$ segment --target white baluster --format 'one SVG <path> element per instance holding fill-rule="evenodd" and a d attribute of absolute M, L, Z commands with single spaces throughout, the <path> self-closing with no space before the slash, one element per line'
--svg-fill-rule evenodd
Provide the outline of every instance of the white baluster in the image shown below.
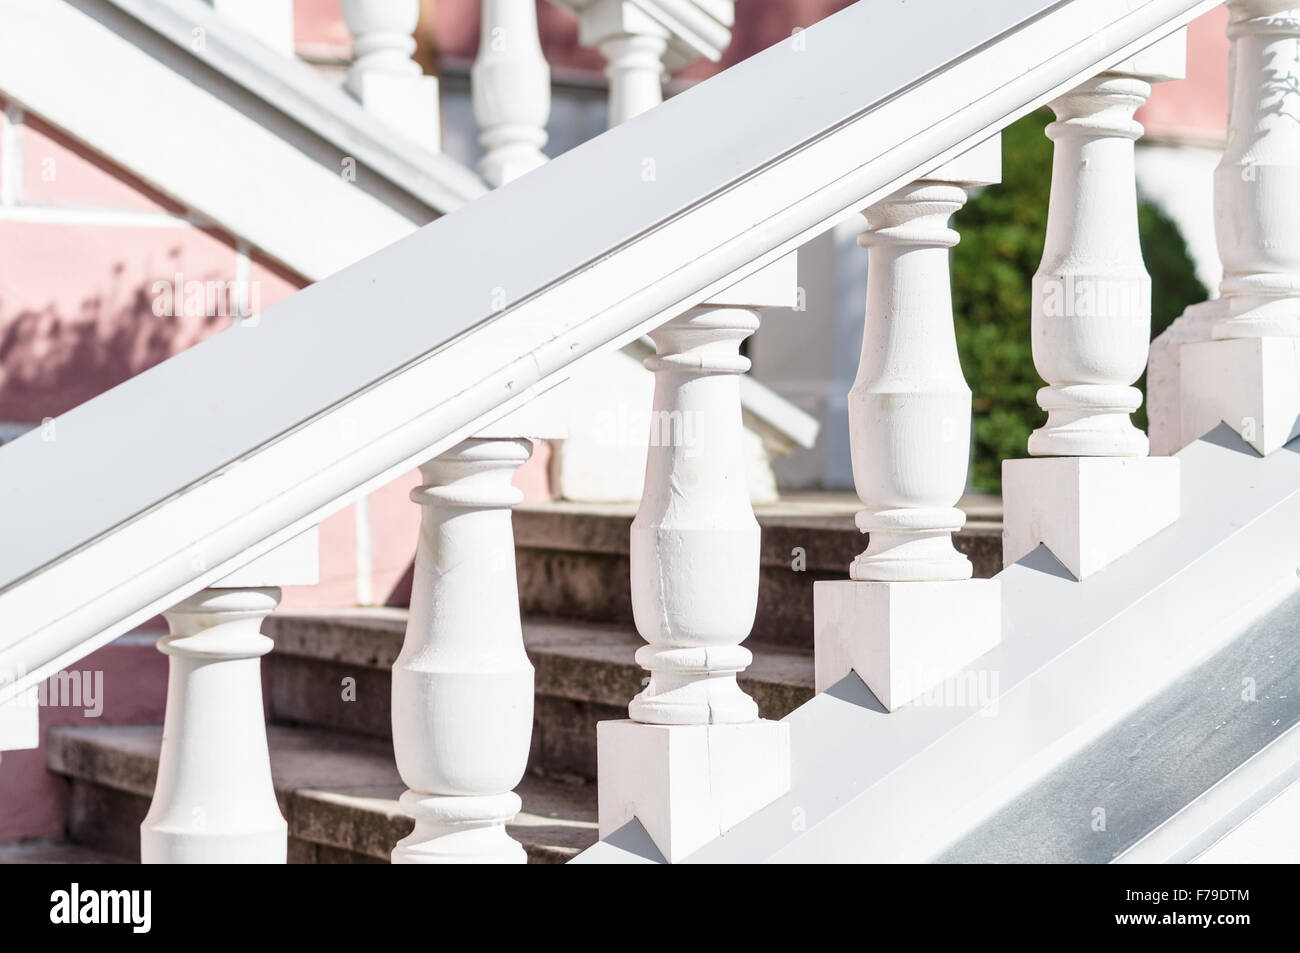
<path fill-rule="evenodd" d="M 497 187 L 547 162 L 542 149 L 547 141 L 546 125 L 550 110 L 550 70 L 540 46 L 534 0 L 482 0 L 480 43 L 471 73 L 473 108 L 485 154 L 477 168 L 487 183 Z"/>
<path fill-rule="evenodd" d="M 759 326 L 758 307 L 793 307 L 796 289 L 794 256 L 787 257 L 653 331 L 657 354 L 645 361 L 656 377 L 644 494 L 631 530 L 630 552 L 632 600 L 636 625 L 646 644 L 635 657 L 651 673 L 645 688 L 628 706 L 632 720 L 600 722 L 598 729 L 600 828 L 603 837 L 637 817 L 667 860 L 676 861 L 789 789 L 788 726 L 759 719 L 756 705 L 735 680 L 752 658 L 741 644 L 751 629 L 757 604 L 760 539 L 745 480 L 738 376 L 750 366 L 738 347 Z"/>
<path fill-rule="evenodd" d="M 609 127 L 615 126 L 663 102 L 663 75 L 703 56 L 716 62 L 730 42 L 735 9 L 732 0 L 712 0 L 708 3 L 662 3 L 657 0 L 551 0 L 557 5 L 568 9 L 578 18 L 581 44 L 599 49 L 607 62 L 606 74 L 609 80 Z"/>
<path fill-rule="evenodd" d="M 162 746 L 154 797 L 141 827 L 141 856 L 144 863 L 285 863 L 287 853 L 286 823 L 278 807 L 272 780 L 263 707 L 260 658 L 273 648 L 272 640 L 260 633 L 261 622 L 279 603 L 281 590 L 269 583 L 310 584 L 317 581 L 317 543 L 314 529 L 242 568 L 212 587 L 202 590 L 165 612 L 170 633 L 159 640 L 158 649 L 169 656 L 169 677 Z"/>
<path fill-rule="evenodd" d="M 419 0 L 342 0 L 342 13 L 353 38 L 353 59 L 344 86 L 363 107 L 404 136 L 436 152 L 440 147 L 438 80 L 434 77 L 424 75 L 419 65 L 410 58 L 417 48 L 413 35 L 419 20 Z"/>
<path fill-rule="evenodd" d="M 395 846 L 394 863 L 525 862 L 524 849 L 506 834 L 505 826 L 520 810 L 520 799 L 513 791 L 525 771 L 532 730 L 533 670 L 522 645 L 510 511 L 523 497 L 510 483 L 515 471 L 530 457 L 531 445 L 526 440 L 470 439 L 420 467 L 425 483 L 411 495 L 423 508 L 408 626 L 403 648 L 393 667 L 392 694 L 393 740 L 398 770 L 409 789 L 401 798 L 401 806 L 416 822 L 413 832 Z"/>
<path fill-rule="evenodd" d="M 1000 589 L 996 580 L 973 580 L 971 562 L 954 548 L 951 536 L 966 520 L 957 505 L 967 482 L 972 397 L 958 362 L 949 277 L 949 250 L 960 238 L 947 221 L 966 202 L 965 186 L 998 181 L 1000 139 L 996 137 L 865 210 L 869 228 L 858 241 L 869 253 L 867 303 L 860 367 L 848 399 L 855 486 L 865 508 L 857 515 L 857 526 L 870 534 L 867 549 L 852 562 L 849 580 L 814 584 L 815 686 L 822 692 L 855 670 L 888 710 L 899 708 L 992 647 L 1000 639 Z"/>
<path fill-rule="evenodd" d="M 1300 4 L 1293 0 L 1231 0 L 1228 33 L 1230 40 L 1230 95 L 1227 143 L 1214 179 L 1216 238 L 1224 271 L 1220 299 L 1191 307 L 1163 337 L 1153 359 L 1152 378 L 1162 389 L 1152 413 L 1161 415 L 1161 449 L 1171 453 L 1224 421 L 1261 454 L 1269 454 L 1300 434 L 1300 211 L 1300 47 Z"/>
<path fill-rule="evenodd" d="M 613 127 L 661 103 L 663 99 L 664 56 L 667 50 L 667 32 L 648 23 L 646 30 L 640 34 L 618 33 L 601 39 L 597 46 L 607 60 L 606 74 L 609 80 L 609 126 Z"/>
<path fill-rule="evenodd" d="M 1300 338 L 1300 3 L 1284 0 L 1238 0 L 1227 4 L 1231 12 L 1228 30 L 1234 63 L 1228 141 L 1215 175 L 1218 248 L 1224 271 L 1221 291 L 1231 312 L 1214 324 L 1213 335 L 1216 339 L 1277 337 Z"/>
<path fill-rule="evenodd" d="M 1129 417 L 1141 404 L 1141 393 L 1133 386 L 1146 365 L 1150 334 L 1150 281 L 1143 263 L 1138 232 L 1133 144 L 1143 131 L 1133 115 L 1150 95 L 1152 82 L 1182 76 L 1186 37 L 1180 32 L 1065 94 L 1051 104 L 1058 118 L 1046 131 L 1055 144 L 1047 233 L 1042 263 L 1033 280 L 1032 349 L 1037 370 L 1049 384 L 1038 392 L 1038 402 L 1049 418 L 1029 439 L 1028 450 L 1035 459 L 1003 462 L 1004 562 L 1009 565 L 1043 543 L 1077 579 L 1085 579 L 1178 518 L 1179 473 L 1177 460 L 1148 457 L 1148 440 Z"/>

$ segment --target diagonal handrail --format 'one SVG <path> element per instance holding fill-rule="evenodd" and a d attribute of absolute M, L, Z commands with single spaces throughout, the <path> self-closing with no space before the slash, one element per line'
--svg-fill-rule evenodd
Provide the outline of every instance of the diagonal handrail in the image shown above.
<path fill-rule="evenodd" d="M 0 449 L 0 518 L 9 542 L 0 552 L 0 668 L 26 672 L 27 684 L 216 579 L 526 400 L 586 354 L 623 344 L 792 249 L 895 187 L 971 146 L 1053 96 L 1185 24 L 1215 0 L 1004 0 L 996 5 L 877 0 L 860 2 L 279 304 L 253 326 L 233 328 L 56 419 L 50 441 L 39 430 Z"/>

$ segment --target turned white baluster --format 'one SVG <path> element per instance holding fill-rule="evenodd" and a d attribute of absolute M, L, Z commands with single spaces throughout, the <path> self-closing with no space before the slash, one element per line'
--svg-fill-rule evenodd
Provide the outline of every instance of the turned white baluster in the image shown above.
<path fill-rule="evenodd" d="M 855 522 L 869 537 L 867 548 L 851 563 L 849 580 L 817 582 L 814 587 L 815 683 L 822 692 L 855 671 L 887 709 L 894 710 L 929 689 L 996 644 L 1000 637 L 1000 589 L 996 580 L 973 580 L 971 562 L 953 546 L 952 536 L 966 521 L 958 504 L 967 479 L 972 399 L 958 360 L 949 277 L 949 250 L 960 238 L 947 222 L 967 200 L 966 186 L 997 182 L 1000 169 L 1000 140 L 997 136 L 865 210 L 868 229 L 858 240 L 868 251 L 868 285 L 863 342 L 858 375 L 847 397 L 855 488 L 864 505 Z"/>
<path fill-rule="evenodd" d="M 1004 562 L 1010 565 L 1043 543 L 1077 579 L 1083 579 L 1128 552 L 1178 518 L 1179 472 L 1176 459 L 1148 457 L 1148 438 L 1129 417 L 1141 404 L 1142 394 L 1134 385 L 1146 366 L 1150 340 L 1151 284 L 1143 263 L 1138 230 L 1133 143 L 1144 131 L 1133 115 L 1150 95 L 1153 82 L 1182 76 L 1186 36 L 1179 32 L 1068 92 L 1051 104 L 1058 119 L 1046 128 L 1054 144 L 1052 181 L 1044 255 L 1032 285 L 1032 333 L 1034 364 L 1048 385 L 1037 393 L 1048 420 L 1028 438 L 1028 451 L 1034 459 L 1003 462 Z"/>
<path fill-rule="evenodd" d="M 750 367 L 739 346 L 759 326 L 759 307 L 793 307 L 797 289 L 793 254 L 757 272 L 650 333 L 657 352 L 645 362 L 656 378 L 644 490 L 630 536 L 631 593 L 636 627 L 646 643 L 635 658 L 651 675 L 628 709 L 632 719 L 598 724 L 600 832 L 605 837 L 636 817 L 668 861 L 674 862 L 789 789 L 788 727 L 781 723 L 759 719 L 757 705 L 736 681 L 753 656 L 742 644 L 752 626 L 757 604 L 760 538 L 745 479 L 739 376 Z"/>
<path fill-rule="evenodd" d="M 855 517 L 859 529 L 870 534 L 868 548 L 854 560 L 849 573 L 854 580 L 924 580 L 967 579 L 973 574 L 969 559 L 955 550 L 950 535 L 964 525 L 964 513 L 955 507 L 966 486 L 972 397 L 959 363 L 952 316 L 948 250 L 959 241 L 947 220 L 967 201 L 961 184 L 921 179 L 864 211 L 870 228 L 858 238 L 869 253 L 866 318 L 859 371 L 848 398 L 852 458 L 856 490 L 866 508 Z"/>
<path fill-rule="evenodd" d="M 1221 290 L 1231 313 L 1214 324 L 1214 338 L 1300 337 L 1300 4 L 1294 0 L 1232 0 L 1228 30 L 1233 63 L 1228 141 L 1215 175 L 1216 235 L 1224 272 Z"/>
<path fill-rule="evenodd" d="M 141 856 L 144 863 L 285 863 L 287 851 L 286 823 L 279 810 L 272 782 L 263 706 L 260 658 L 274 646 L 259 630 L 264 619 L 280 602 L 280 590 L 273 583 L 304 585 L 318 580 L 318 543 L 315 529 L 254 560 L 213 586 L 188 597 L 164 614 L 170 633 L 159 640 L 158 649 L 169 656 L 169 677 L 162 746 L 155 790 L 150 809 L 141 826 Z"/>
<path fill-rule="evenodd" d="M 480 42 L 471 73 L 473 108 L 485 154 L 477 168 L 487 183 L 497 187 L 547 162 L 542 149 L 547 141 L 546 125 L 550 110 L 550 72 L 540 44 L 534 0 L 482 0 Z"/>
<path fill-rule="evenodd" d="M 1035 366 L 1048 385 L 1038 392 L 1038 403 L 1049 414 L 1046 424 L 1030 436 L 1028 450 L 1034 456 L 1146 456 L 1148 438 L 1131 423 L 1130 414 L 1140 406 L 1142 394 L 1134 385 L 1145 367 L 1150 337 L 1150 283 L 1139 244 L 1133 143 L 1143 132 L 1133 113 L 1150 97 L 1151 83 L 1133 74 L 1107 71 L 1050 103 L 1058 119 L 1046 128 L 1055 145 L 1047 231 L 1042 261 L 1032 283 L 1032 335 Z"/>
<path fill-rule="evenodd" d="M 1275 451 L 1300 434 L 1300 214 L 1300 31 L 1300 4 L 1294 0 L 1230 0 L 1229 109 L 1226 147 L 1214 177 L 1215 231 L 1224 273 L 1218 298 L 1191 306 L 1153 345 L 1148 382 L 1153 444 L 1157 452 L 1172 453 L 1225 422 L 1262 455 Z"/>
<path fill-rule="evenodd" d="M 643 33 L 618 33 L 601 39 L 597 46 L 607 61 L 606 74 L 609 80 L 609 126 L 613 127 L 661 103 L 663 99 L 664 56 L 667 50 L 667 32 L 649 25 Z"/>
<path fill-rule="evenodd" d="M 751 630 L 756 610 L 759 567 L 759 528 L 752 511 L 744 474 L 738 375 L 748 370 L 749 360 L 739 354 L 739 344 L 759 327 L 758 313 L 747 308 L 697 307 L 650 333 L 658 353 L 644 362 L 656 378 L 644 495 L 631 529 L 630 555 L 633 611 L 638 630 L 648 644 L 636 652 L 637 662 L 651 673 L 647 687 L 632 700 L 629 710 L 633 720 L 658 724 L 703 724 L 749 722 L 758 717 L 756 703 L 738 687 L 735 676 L 751 662 L 751 653 L 740 644 Z"/>
<path fill-rule="evenodd" d="M 279 588 L 209 589 L 201 591 L 165 613 L 170 633 L 159 641 L 158 649 L 169 656 L 169 679 L 162 749 L 154 798 L 141 828 L 141 858 L 143 863 L 285 863 L 287 853 L 287 830 L 272 784 L 262 701 L 260 658 L 274 647 L 271 639 L 259 633 L 262 621 L 280 602 Z"/>
<path fill-rule="evenodd" d="M 424 75 L 419 65 L 410 58 L 417 48 L 413 34 L 418 24 L 420 8 L 419 0 L 342 0 L 342 13 L 353 38 L 353 61 L 343 87 L 366 109 L 407 137 L 434 151 L 440 148 L 438 84 L 436 77 Z"/>
<path fill-rule="evenodd" d="M 514 473 L 529 457 L 532 446 L 526 440 L 470 439 L 420 467 L 425 483 L 410 495 L 423 509 L 406 638 L 392 671 L 393 744 L 399 773 L 409 789 L 399 802 L 416 823 L 413 832 L 395 846 L 394 863 L 525 862 L 524 849 L 506 834 L 505 824 L 520 811 L 520 799 L 513 791 L 525 771 L 532 730 L 533 670 L 522 643 L 510 510 L 523 496 L 511 483 Z"/>
<path fill-rule="evenodd" d="M 730 41 L 734 4 L 729 0 L 712 0 L 708 3 L 652 0 L 551 0 L 568 9 L 579 19 L 581 43 L 598 49 L 606 59 L 609 84 L 609 127 L 615 126 L 663 102 L 663 78 L 668 70 L 675 70 L 702 56 L 717 61 Z"/>

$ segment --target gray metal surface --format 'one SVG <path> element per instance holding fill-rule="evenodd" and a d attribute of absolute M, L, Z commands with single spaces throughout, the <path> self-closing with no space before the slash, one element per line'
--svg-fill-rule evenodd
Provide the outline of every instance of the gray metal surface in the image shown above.
<path fill-rule="evenodd" d="M 503 289 L 507 308 L 848 119 L 863 113 L 961 55 L 1059 4 L 1045 0 L 1001 0 L 996 5 L 879 0 L 856 4 L 808 29 L 803 37 L 806 54 L 780 43 L 444 218 L 411 236 L 268 309 L 255 329 L 234 327 L 59 417 L 53 442 L 34 432 L 0 448 L 0 520 L 8 541 L 0 550 L 0 587 L 5 587 L 257 449 L 492 317 Z M 646 156 L 654 156 L 659 176 L 651 186 L 638 173 Z"/>
<path fill-rule="evenodd" d="M 1259 620 L 1229 646 L 1165 690 L 937 858 L 942 862 L 1108 863 L 1300 721 L 1300 596 L 1298 592 Z M 1245 678 L 1253 679 L 1254 700 L 1243 699 Z"/>

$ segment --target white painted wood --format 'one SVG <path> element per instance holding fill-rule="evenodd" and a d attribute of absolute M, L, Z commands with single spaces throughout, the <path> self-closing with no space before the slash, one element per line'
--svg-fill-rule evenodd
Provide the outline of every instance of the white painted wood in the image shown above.
<path fill-rule="evenodd" d="M 1215 339 L 1276 336 L 1300 338 L 1300 213 L 1300 157 L 1300 61 L 1295 52 L 1300 40 L 1300 4 L 1283 0 L 1230 0 L 1228 34 L 1231 43 L 1230 114 L 1227 144 L 1215 175 L 1216 230 L 1224 274 L 1220 292 L 1228 301 L 1231 316 L 1218 320 L 1212 332 Z"/>
<path fill-rule="evenodd" d="M 604 839 L 636 818 L 667 861 L 675 864 L 787 792 L 791 782 L 789 726 L 779 721 L 757 720 L 743 724 L 653 725 L 627 720 L 605 720 L 597 724 L 599 834 Z"/>
<path fill-rule="evenodd" d="M 480 174 L 491 186 L 499 186 L 547 162 L 543 149 L 547 141 L 546 125 L 550 111 L 550 71 L 540 45 L 534 0 L 482 0 L 480 43 L 470 75 L 474 114 L 480 130 L 479 140 L 486 152 L 478 166 Z"/>
<path fill-rule="evenodd" d="M 1300 110 L 1300 64 L 1294 50 L 1300 39 L 1300 5 L 1278 0 L 1232 0 L 1229 5 L 1230 89 L 1227 143 L 1214 176 L 1215 232 L 1224 275 L 1219 299 L 1190 307 L 1154 346 L 1150 378 L 1156 382 L 1158 401 L 1150 410 L 1160 424 L 1160 449 L 1169 452 L 1188 443 L 1223 421 L 1263 455 L 1275 451 L 1295 435 L 1300 411 L 1300 365 L 1294 340 L 1300 336 L 1300 216 L 1291 213 L 1299 201 L 1300 133 L 1293 118 Z"/>
<path fill-rule="evenodd" d="M 59 418 L 57 442 L 30 434 L 0 448 L 0 474 L 25 492 L 0 498 L 0 521 L 27 542 L 23 550 L 0 550 L 0 665 L 20 666 L 36 680 L 155 614 L 507 412 L 576 359 L 605 347 L 617 347 L 768 264 L 1038 105 L 1148 44 L 1210 6 L 1209 0 L 1153 0 L 1134 10 L 1126 0 L 1066 0 L 1043 12 L 1039 0 L 955 9 L 938 34 L 932 19 L 909 4 L 887 0 L 892 39 L 864 79 L 859 38 L 880 13 L 855 5 L 804 31 L 803 53 L 781 43 L 510 185 L 508 196 L 477 203 L 276 306 L 250 338 L 221 334 Z M 674 172 L 651 187 L 607 176 L 609 168 L 636 166 L 651 145 Z M 499 236 L 521 230 L 543 236 L 502 270 Z M 408 294 L 408 281 L 444 259 L 458 262 L 455 280 L 421 283 L 421 296 Z M 225 386 L 230 365 L 254 368 L 236 390 Z M 306 363 L 313 369 L 286 384 L 283 369 Z M 82 493 L 83 473 L 97 473 L 96 495 Z M 610 185 L 599 191 L 574 186 L 599 177 Z M 504 310 L 492 298 L 507 273 Z M 780 123 L 741 121 L 758 115 L 784 117 Z M 208 569 L 194 569 L 194 551 L 204 552 Z M 367 334 L 357 335 L 357 315 L 365 315 Z"/>
<path fill-rule="evenodd" d="M 282 55 L 294 56 L 294 29 L 293 0 L 206 0 L 216 12 Z"/>
<path fill-rule="evenodd" d="M 406 136 L 433 151 L 440 149 L 440 122 L 437 77 L 424 75 L 418 64 L 410 58 L 417 48 L 413 33 L 418 23 L 420 8 L 419 0 L 342 0 L 342 13 L 353 38 L 353 60 L 343 86 L 365 109 Z"/>
<path fill-rule="evenodd" d="M 1150 338 L 1151 288 L 1139 245 L 1133 142 L 1143 133 L 1133 114 L 1149 97 L 1153 80 L 1182 75 L 1186 36 L 1178 32 L 1141 56 L 1089 80 L 1050 104 L 1058 119 L 1046 128 L 1054 144 L 1052 184 L 1043 258 L 1032 284 L 1032 330 L 1035 367 L 1048 385 L 1038 391 L 1038 403 L 1048 414 L 1047 422 L 1030 436 L 1028 448 L 1032 456 L 1147 456 L 1148 438 L 1131 423 L 1130 414 L 1141 405 L 1141 392 L 1133 386 L 1146 366 Z"/>
<path fill-rule="evenodd" d="M 993 578 L 933 581 L 865 582 L 853 580 L 821 580 L 814 584 L 815 691 L 824 692 L 854 671 L 886 709 L 891 712 L 911 703 L 997 645 L 1001 637 L 1001 585 Z"/>
<path fill-rule="evenodd" d="M 273 640 L 259 632 L 262 621 L 281 601 L 278 587 L 255 588 L 208 588 L 190 596 L 165 613 L 170 633 L 159 640 L 158 649 L 169 656 L 169 683 L 162 746 L 153 801 L 140 829 L 142 863 L 285 863 L 287 852 L 287 826 L 277 804 L 271 776 L 263 709 L 260 657 L 273 649 Z"/>
<path fill-rule="evenodd" d="M 597 46 L 600 38 L 617 34 L 636 35 L 652 32 L 665 37 L 668 43 L 665 59 L 666 69 L 675 70 L 700 57 L 717 61 L 730 43 L 734 15 L 734 0 L 551 0 L 555 5 L 567 9 L 579 19 L 580 40 L 584 45 Z"/>
<path fill-rule="evenodd" d="M 506 834 L 505 825 L 521 808 L 514 790 L 525 769 L 532 731 L 533 671 L 522 642 L 510 508 L 522 500 L 522 493 L 510 484 L 514 473 L 530 457 L 531 445 L 526 440 L 470 439 L 421 466 L 424 484 L 410 494 L 423 510 L 406 637 L 392 675 L 393 744 L 399 773 L 409 789 L 401 798 L 401 806 L 417 822 L 414 831 L 397 845 L 391 857 L 395 863 L 525 862 L 523 848 Z"/>
<path fill-rule="evenodd" d="M 858 240 L 869 252 L 866 313 L 860 367 L 848 400 L 855 488 L 865 508 L 856 515 L 857 527 L 870 536 L 866 550 L 851 563 L 850 578 L 859 581 L 961 580 L 972 576 L 971 562 L 953 547 L 951 535 L 965 523 L 965 514 L 955 506 L 966 486 L 972 397 L 959 363 L 953 320 L 948 251 L 960 238 L 947 221 L 967 200 L 963 186 L 996 181 L 1000 178 L 1000 135 L 969 153 L 864 210 L 869 227 Z"/>
<path fill-rule="evenodd" d="M 1052 457 L 1003 461 L 1002 474 L 1004 512 L 1003 565 L 1011 565 L 1035 550 L 1042 543 L 1076 579 L 1082 580 L 1096 573 L 1173 523 L 1180 516 L 1180 467 L 1177 459 L 1165 457 Z"/>

